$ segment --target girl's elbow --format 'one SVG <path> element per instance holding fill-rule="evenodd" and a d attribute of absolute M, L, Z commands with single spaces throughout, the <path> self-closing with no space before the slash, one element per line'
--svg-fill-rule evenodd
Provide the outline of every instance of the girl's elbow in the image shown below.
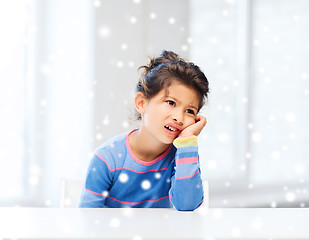
<path fill-rule="evenodd" d="M 175 208 L 179 211 L 193 211 L 197 209 L 203 202 L 203 197 L 201 200 L 197 202 L 191 201 L 192 202 L 187 202 L 177 203 L 173 204 Z"/>

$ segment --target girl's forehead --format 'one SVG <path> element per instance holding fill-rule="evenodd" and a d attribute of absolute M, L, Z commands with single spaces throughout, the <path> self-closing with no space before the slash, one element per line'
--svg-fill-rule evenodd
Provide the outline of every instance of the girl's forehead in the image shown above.
<path fill-rule="evenodd" d="M 163 99 L 169 97 L 174 98 L 174 99 L 189 105 L 192 105 L 198 107 L 199 105 L 199 96 L 197 92 L 194 88 L 188 86 L 181 83 L 176 83 L 172 82 L 170 86 L 165 89 L 163 89 L 158 93 L 158 97 L 161 99 Z"/>
<path fill-rule="evenodd" d="M 166 89 L 165 90 L 165 94 L 170 95 L 189 95 L 193 97 L 198 99 L 198 94 L 196 90 L 192 87 L 190 87 L 184 84 L 173 81 L 170 86 Z"/>

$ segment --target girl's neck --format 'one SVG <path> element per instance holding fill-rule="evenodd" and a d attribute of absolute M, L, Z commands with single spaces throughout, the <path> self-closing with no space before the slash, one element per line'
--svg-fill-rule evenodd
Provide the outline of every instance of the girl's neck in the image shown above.
<path fill-rule="evenodd" d="M 139 129 L 137 130 L 132 132 L 129 136 L 129 144 L 134 156 L 143 161 L 148 162 L 152 161 L 161 155 L 167 150 L 170 145 L 165 144 L 161 143 L 150 137 L 149 136 L 147 132 L 142 130 L 143 129 Z"/>

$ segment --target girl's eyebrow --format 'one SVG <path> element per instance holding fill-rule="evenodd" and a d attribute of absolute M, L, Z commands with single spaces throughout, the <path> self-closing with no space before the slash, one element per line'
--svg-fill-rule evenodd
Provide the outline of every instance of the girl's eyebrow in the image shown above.
<path fill-rule="evenodd" d="M 182 102 L 177 99 L 177 98 L 170 96 L 166 96 L 173 99 L 177 102 Z M 191 104 L 189 104 L 190 107 L 196 109 L 196 111 L 198 111 L 197 107 L 196 107 Z"/>

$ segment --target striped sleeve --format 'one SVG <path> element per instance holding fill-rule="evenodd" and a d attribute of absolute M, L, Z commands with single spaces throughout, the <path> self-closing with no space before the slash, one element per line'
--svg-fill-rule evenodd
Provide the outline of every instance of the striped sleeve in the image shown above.
<path fill-rule="evenodd" d="M 175 139 L 173 143 L 177 149 L 175 157 L 175 170 L 173 174 L 171 179 L 172 185 L 169 193 L 171 201 L 175 208 L 182 211 L 190 211 L 194 210 L 200 206 L 203 201 L 203 190 L 202 183 L 199 160 L 197 138 L 196 136 L 191 136 L 189 137 L 180 137 Z"/>
<path fill-rule="evenodd" d="M 79 206 L 81 208 L 101 208 L 105 207 L 104 203 L 111 185 L 112 183 L 112 177 L 110 167 L 107 161 L 107 157 L 100 153 L 95 153 L 90 163 L 88 170 L 84 187 L 81 196 Z"/>

